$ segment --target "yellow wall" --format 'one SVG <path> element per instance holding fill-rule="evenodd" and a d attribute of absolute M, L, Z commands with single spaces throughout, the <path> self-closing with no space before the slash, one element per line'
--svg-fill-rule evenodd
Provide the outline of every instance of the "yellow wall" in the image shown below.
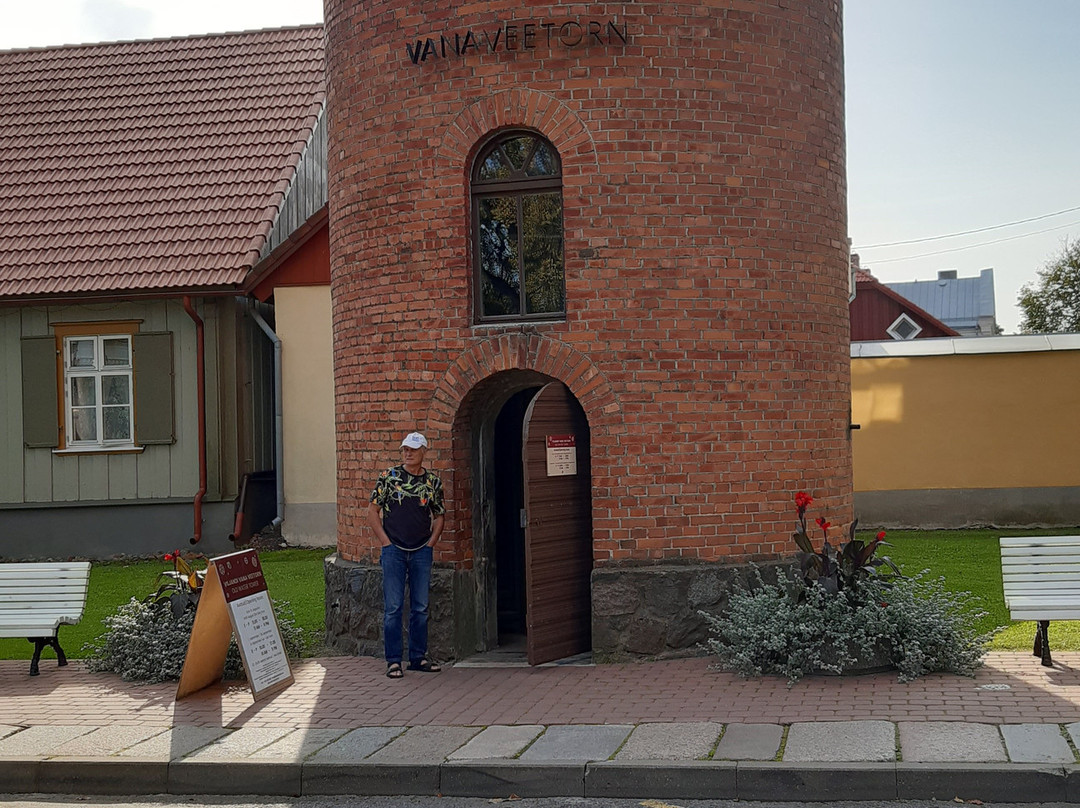
<path fill-rule="evenodd" d="M 853 433 L 854 485 L 856 492 L 925 489 L 1059 487 L 1080 485 L 1080 349 L 1020 353 L 1006 352 L 971 355 L 910 356 L 852 359 L 852 419 L 862 427 Z"/>
<path fill-rule="evenodd" d="M 282 287 L 275 290 L 275 326 L 282 343 L 283 380 L 284 486 L 287 506 L 306 503 L 334 503 L 336 499 L 336 457 L 334 423 L 334 395 L 331 302 L 329 286 Z"/>

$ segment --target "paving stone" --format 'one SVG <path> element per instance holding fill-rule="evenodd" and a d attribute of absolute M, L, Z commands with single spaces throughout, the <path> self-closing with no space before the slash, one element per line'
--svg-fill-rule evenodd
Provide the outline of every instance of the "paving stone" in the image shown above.
<path fill-rule="evenodd" d="M 709 756 L 723 728 L 721 723 L 703 722 L 699 723 L 649 723 L 636 726 L 625 743 L 616 755 L 616 760 L 703 760 Z"/>
<path fill-rule="evenodd" d="M 343 729 L 303 728 L 294 731 L 269 745 L 251 754 L 249 760 L 272 760 L 301 761 L 343 737 L 348 730 Z"/>
<path fill-rule="evenodd" d="M 54 754 L 54 751 L 73 739 L 91 732 L 93 728 L 85 726 L 52 726 L 44 725 L 27 728 L 0 739 L 0 757 L 25 756 L 46 756 Z"/>
<path fill-rule="evenodd" d="M 376 752 L 405 731 L 405 727 L 363 727 L 352 730 L 335 741 L 319 750 L 307 760 L 320 763 L 357 762 L 366 758 Z"/>
<path fill-rule="evenodd" d="M 956 722 L 902 722 L 898 724 L 902 757 L 905 762 L 1006 762 L 1007 757 L 997 725 Z"/>
<path fill-rule="evenodd" d="M 185 759 L 195 761 L 227 761 L 247 758 L 254 753 L 268 746 L 294 731 L 288 728 L 274 728 L 242 727 L 187 755 Z"/>
<path fill-rule="evenodd" d="M 1001 733 L 1011 761 L 1015 763 L 1075 763 L 1076 759 L 1057 724 L 1006 724 L 1001 726 Z"/>
<path fill-rule="evenodd" d="M 1073 743 L 1073 745 L 1080 749 L 1080 722 L 1070 723 L 1065 726 L 1066 730 Z"/>
<path fill-rule="evenodd" d="M 53 753 L 57 757 L 92 757 L 116 755 L 132 747 L 166 731 L 163 727 L 148 727 L 125 725 L 113 725 L 95 729 L 87 734 L 75 738 L 57 747 Z"/>
<path fill-rule="evenodd" d="M 117 753 L 119 757 L 128 757 L 155 760 L 178 760 L 228 733 L 228 729 L 216 727 L 177 726 L 134 745 Z"/>
<path fill-rule="evenodd" d="M 787 742 L 783 756 L 783 762 L 879 762 L 894 761 L 896 756 L 895 725 L 887 721 L 867 720 L 792 724 L 789 730 Z"/>
<path fill-rule="evenodd" d="M 521 760 L 532 762 L 550 760 L 576 761 L 581 760 L 587 761 L 606 760 L 612 756 L 633 729 L 633 725 L 561 725 L 548 727 L 547 731 L 521 755 Z"/>
<path fill-rule="evenodd" d="M 516 726 L 488 726 L 464 745 L 447 756 L 447 760 L 510 759 L 515 757 L 545 729 L 540 725 L 518 725 Z"/>
<path fill-rule="evenodd" d="M 746 760 L 769 761 L 774 759 L 779 750 L 784 728 L 776 724 L 728 724 L 713 755 L 713 760 Z"/>
<path fill-rule="evenodd" d="M 412 761 L 427 763 L 440 763 L 469 740 L 479 733 L 480 727 L 417 726 L 411 728 L 402 735 L 396 738 L 369 758 L 373 762 Z"/>

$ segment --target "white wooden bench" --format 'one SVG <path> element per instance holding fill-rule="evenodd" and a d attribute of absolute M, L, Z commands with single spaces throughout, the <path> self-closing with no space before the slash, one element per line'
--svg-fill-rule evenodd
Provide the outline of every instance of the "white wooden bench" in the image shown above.
<path fill-rule="evenodd" d="M 1040 657 L 1044 666 L 1051 666 L 1052 662 L 1048 639 L 1048 625 L 1051 620 L 1080 620 L 1080 536 L 1032 536 L 1028 537 L 1003 537 L 999 540 L 1002 566 L 1004 599 L 1012 620 L 1037 621 L 1033 654 Z"/>
<path fill-rule="evenodd" d="M 55 649 L 59 666 L 67 665 L 67 659 L 58 642 L 58 629 L 61 624 L 76 625 L 83 616 L 86 600 L 91 566 L 89 562 L 30 563 L 0 562 L 0 637 L 25 637 L 36 645 L 30 667 L 30 676 L 38 676 L 40 655 L 46 645 Z"/>

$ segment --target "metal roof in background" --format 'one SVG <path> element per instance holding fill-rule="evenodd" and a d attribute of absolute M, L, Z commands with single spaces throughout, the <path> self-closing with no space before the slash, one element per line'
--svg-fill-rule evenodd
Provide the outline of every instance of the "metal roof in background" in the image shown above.
<path fill-rule="evenodd" d="M 993 268 L 982 269 L 978 276 L 961 278 L 950 272 L 942 272 L 936 280 L 887 283 L 886 286 L 914 303 L 951 327 L 975 327 L 981 317 L 995 318 L 996 314 L 994 293 Z"/>
<path fill-rule="evenodd" d="M 181 290 L 238 285 L 258 259 L 325 97 L 323 31 L 321 25 L 241 33 L 0 52 L 0 298 Z"/>

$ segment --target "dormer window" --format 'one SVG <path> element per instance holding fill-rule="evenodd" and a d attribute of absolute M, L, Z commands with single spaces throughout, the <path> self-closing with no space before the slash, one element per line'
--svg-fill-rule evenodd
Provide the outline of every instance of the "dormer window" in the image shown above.
<path fill-rule="evenodd" d="M 889 335 L 894 339 L 903 341 L 913 339 L 922 331 L 922 327 L 909 317 L 906 313 L 902 313 L 886 330 Z"/>

